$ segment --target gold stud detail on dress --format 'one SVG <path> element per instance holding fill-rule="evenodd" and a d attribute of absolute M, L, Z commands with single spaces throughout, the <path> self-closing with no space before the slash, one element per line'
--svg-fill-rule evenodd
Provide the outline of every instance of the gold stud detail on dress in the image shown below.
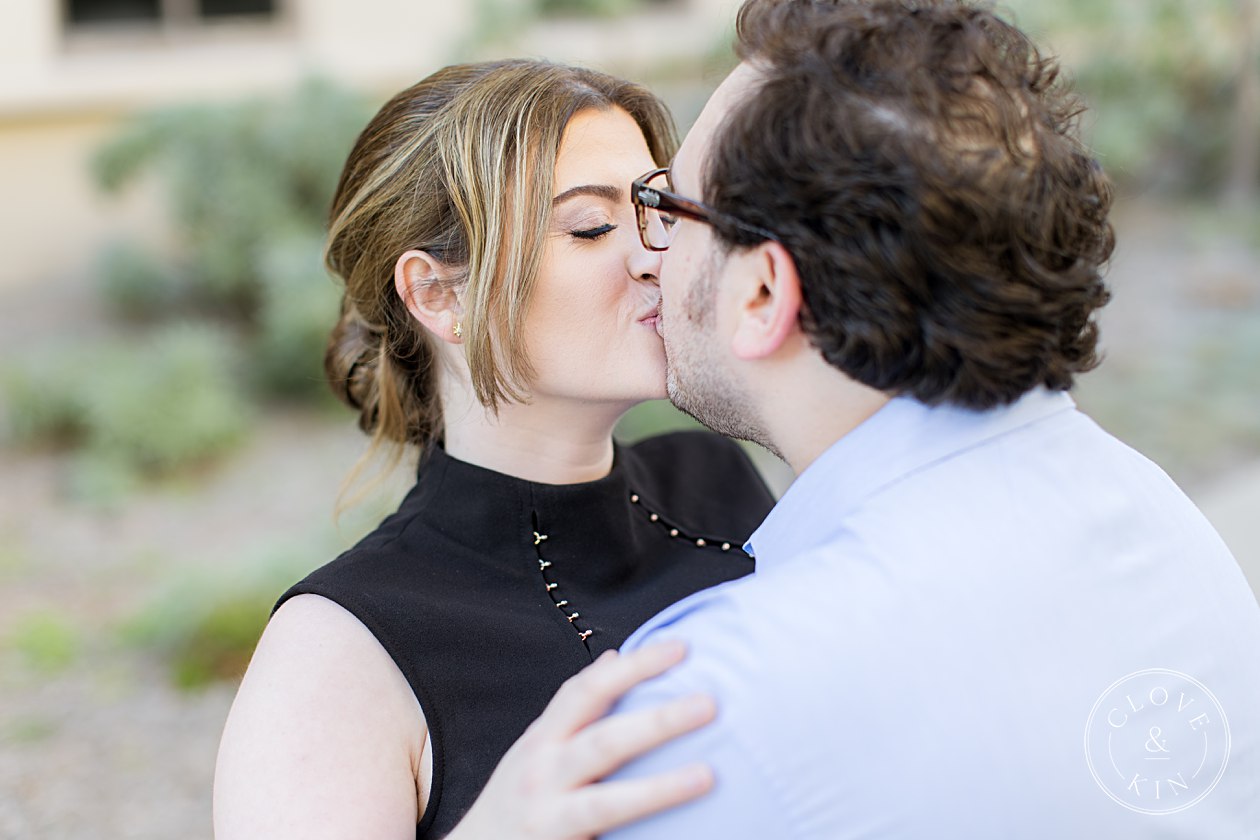
<path fill-rule="evenodd" d="M 593 634 L 592 630 L 588 629 L 588 630 L 581 632 L 579 635 L 580 640 L 585 641 L 589 636 Z"/>
<path fill-rule="evenodd" d="M 563 608 L 568 605 L 569 602 L 566 600 L 562 600 L 556 603 L 557 608 Z"/>
<path fill-rule="evenodd" d="M 548 535 L 541 534 L 537 531 L 533 532 L 534 538 L 534 545 L 540 545 L 544 541 L 548 539 Z"/>
<path fill-rule="evenodd" d="M 547 591 L 552 591 L 558 587 L 558 583 L 552 582 L 546 585 Z"/>
<path fill-rule="evenodd" d="M 699 548 L 711 547 L 719 548 L 725 552 L 730 550 L 734 545 L 729 542 L 711 542 L 706 538 L 694 537 L 684 533 L 678 528 L 672 526 L 669 521 L 663 519 L 658 513 L 648 510 L 648 520 L 653 523 L 659 523 L 665 526 L 669 537 L 684 540 Z M 631 493 L 630 498 L 633 503 L 642 504 L 642 498 L 637 494 Z"/>
<path fill-rule="evenodd" d="M 552 565 L 550 561 L 543 560 L 539 560 L 540 567 L 540 571 L 544 570 Z"/>
<path fill-rule="evenodd" d="M 581 615 L 577 612 L 573 612 L 573 613 L 567 616 L 569 622 L 571 623 Z"/>

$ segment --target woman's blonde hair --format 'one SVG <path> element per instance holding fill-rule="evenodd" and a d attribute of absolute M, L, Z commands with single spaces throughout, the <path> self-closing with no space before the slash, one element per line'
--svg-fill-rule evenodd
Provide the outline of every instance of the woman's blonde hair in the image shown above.
<path fill-rule="evenodd" d="M 444 68 L 390 99 L 367 125 L 348 156 L 331 208 L 326 264 L 346 284 L 340 319 L 332 332 L 325 358 L 326 373 L 336 396 L 360 412 L 360 427 L 373 436 L 369 456 L 384 444 L 427 446 L 443 432 L 434 341 L 411 316 L 395 289 L 394 274 L 397 258 L 410 249 L 424 250 L 452 270 L 451 286 L 463 286 L 463 340 L 475 392 L 482 404 L 496 410 L 501 400 L 520 401 L 533 373 L 521 343 L 522 324 L 541 258 L 550 213 L 556 158 L 567 123 L 579 110 L 621 107 L 642 127 L 650 152 L 659 163 L 671 158 L 677 140 L 667 108 L 645 88 L 598 72 L 531 59 L 457 65 Z"/>

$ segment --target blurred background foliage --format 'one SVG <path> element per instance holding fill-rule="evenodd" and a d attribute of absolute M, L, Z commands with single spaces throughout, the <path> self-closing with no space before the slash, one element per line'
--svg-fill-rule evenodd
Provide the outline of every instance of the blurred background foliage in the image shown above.
<path fill-rule="evenodd" d="M 220 568 L 187 571 L 168 577 L 132 614 L 117 624 L 112 642 L 126 648 L 143 651 L 165 664 L 171 683 L 184 690 L 198 689 L 218 680 L 235 680 L 242 677 L 267 617 L 279 595 L 311 569 L 312 557 L 330 557 L 337 551 L 343 536 L 327 525 L 312 528 L 303 538 L 264 542 L 234 564 L 230 575 Z M 360 517 L 355 522 L 355 532 L 367 529 L 372 523 Z M 56 638 L 45 644 L 55 650 L 47 657 L 56 662 Z"/>
<path fill-rule="evenodd" d="M 654 5 L 662 5 L 658 0 L 598 0 L 534 0 L 533 13 L 542 16 L 612 17 L 629 13 L 639 8 Z"/>
<path fill-rule="evenodd" d="M 19 444 L 69 448 L 75 452 L 70 484 L 75 498 L 107 504 L 116 503 L 141 480 L 195 465 L 231 451 L 248 430 L 253 409 L 237 381 L 242 362 L 236 345 L 215 325 L 177 322 L 124 338 L 61 341 L 11 369 L 5 380 L 12 434 Z"/>
<path fill-rule="evenodd" d="M 97 277 L 101 295 L 117 322 L 113 335 L 68 340 L 62 337 L 28 349 L 8 365 L 3 378 L 11 439 L 22 445 L 70 448 L 78 454 L 70 484 L 78 498 L 116 504 L 142 480 L 198 465 L 231 452 L 245 437 L 254 415 L 279 401 L 299 403 L 320 411 L 331 404 L 322 369 L 323 346 L 339 305 L 339 292 L 322 267 L 321 251 L 327 206 L 349 146 L 372 112 L 366 98 L 319 79 L 311 79 L 287 95 L 216 104 L 182 105 L 139 115 L 99 149 L 91 166 L 102 191 L 115 195 L 142 178 L 159 183 L 176 233 L 176 245 L 166 253 L 139 242 L 115 241 L 99 256 Z"/>
<path fill-rule="evenodd" d="M 119 240 L 100 254 L 95 278 L 114 322 L 108 335 L 55 340 L 6 361 L 1 376 L 9 442 L 28 449 L 70 451 L 72 497 L 104 506 L 119 505 L 145 484 L 231 456 L 255 427 L 254 420 L 278 406 L 324 414 L 331 404 L 322 376 L 322 352 L 339 303 L 339 290 L 321 266 L 321 247 L 328 202 L 349 146 L 376 106 L 369 98 L 324 79 L 312 79 L 286 94 L 234 102 L 169 107 L 138 115 L 99 149 L 91 167 L 103 193 L 117 194 L 144 180 L 159 185 L 176 235 L 170 248 Z M 1241 0 L 1007 0 L 1003 8 L 1063 60 L 1091 106 L 1085 127 L 1124 199 L 1137 195 L 1195 203 L 1209 228 L 1229 224 L 1253 242 L 1260 240 L 1255 163 L 1260 138 L 1238 119 L 1249 75 L 1260 71 L 1237 26 Z M 1181 475 L 1260 454 L 1260 332 L 1254 320 L 1255 297 L 1243 301 L 1172 342 L 1155 335 L 1150 348 L 1086 378 L 1080 399 L 1102 423 Z M 290 580 L 373 524 L 366 517 L 345 533 L 255 558 L 258 573 L 232 578 L 179 578 L 120 629 L 122 643 L 152 652 L 169 664 L 175 683 L 188 688 L 240 674 L 276 595 Z M 513 28 L 534 17 L 612 17 L 650 8 L 660 0 L 538 0 L 507 15 L 502 0 L 479 0 L 478 39 L 508 39 Z M 41 669 L 73 662 L 82 640 L 54 614 L 38 613 L 21 623 L 10 641 Z M 692 65 L 665 65 L 650 72 L 652 84 L 669 91 L 681 129 L 689 125 L 721 71 L 696 79 Z M 617 431 L 625 439 L 693 423 L 659 401 L 631 411 Z M 735 62 L 725 47 L 702 60 L 719 71 Z M 337 413 L 334 423 L 350 425 L 349 414 Z M 1216 199 L 1230 193 L 1228 209 Z"/>
<path fill-rule="evenodd" d="M 133 249 L 128 259 L 107 262 L 105 281 L 122 315 L 162 315 L 182 307 L 197 312 L 211 311 L 254 327 L 267 317 L 268 289 L 274 275 L 290 272 L 293 247 L 307 248 L 321 238 L 329 201 L 350 145 L 372 112 L 366 100 L 326 80 L 312 79 L 288 95 L 223 104 L 178 106 L 140 115 L 98 151 L 92 166 L 98 183 L 106 192 L 117 192 L 143 176 L 159 179 L 179 236 L 179 253 L 149 262 Z M 153 310 L 140 300 L 166 303 L 166 312 Z"/>
<path fill-rule="evenodd" d="M 998 7 L 1010 10 L 1011 17 L 1051 52 L 1062 56 L 1068 75 L 1075 79 L 1092 110 L 1085 122 L 1088 136 L 1109 174 L 1130 188 L 1183 194 L 1217 192 L 1230 186 L 1231 140 L 1234 136 L 1242 83 L 1260 73 L 1254 46 L 1246 63 L 1248 28 L 1241 24 L 1247 4 L 1239 0 L 1081 0 L 1007 0 Z M 1253 133 L 1241 141 L 1260 147 L 1260 138 Z M 1259 150 L 1245 150 L 1253 161 Z M 1254 197 L 1256 184 L 1247 185 Z"/>

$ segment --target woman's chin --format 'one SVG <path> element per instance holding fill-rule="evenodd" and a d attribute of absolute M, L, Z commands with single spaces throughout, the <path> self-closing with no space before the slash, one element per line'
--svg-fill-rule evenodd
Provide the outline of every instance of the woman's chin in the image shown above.
<path fill-rule="evenodd" d="M 662 370 L 661 375 L 643 381 L 643 387 L 629 395 L 635 404 L 656 400 L 667 399 L 666 382 Z"/>
<path fill-rule="evenodd" d="M 656 400 L 667 399 L 666 383 L 663 377 L 649 384 L 645 383 L 645 387 L 635 392 L 631 397 L 631 399 L 635 405 L 645 402 Z"/>
<path fill-rule="evenodd" d="M 652 400 L 667 399 L 667 368 L 663 348 L 659 360 L 659 365 L 652 370 L 651 375 L 651 379 L 650 396 L 645 397 L 645 399 Z"/>
<path fill-rule="evenodd" d="M 667 398 L 666 374 L 667 369 L 662 345 L 657 351 L 634 359 L 635 365 L 619 365 L 619 372 L 607 371 L 605 384 L 619 383 L 621 387 L 617 389 L 621 397 L 635 404 L 642 402 Z M 628 362 L 628 358 L 622 357 Z"/>

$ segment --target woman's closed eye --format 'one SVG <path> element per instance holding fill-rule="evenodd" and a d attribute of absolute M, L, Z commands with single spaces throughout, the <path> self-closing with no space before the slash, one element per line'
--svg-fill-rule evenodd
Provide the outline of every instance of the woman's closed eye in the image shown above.
<path fill-rule="evenodd" d="M 578 239 L 591 240 L 596 240 L 617 229 L 618 225 L 608 224 L 603 224 L 594 227 L 582 229 L 575 229 L 570 231 L 570 235 Z"/>

